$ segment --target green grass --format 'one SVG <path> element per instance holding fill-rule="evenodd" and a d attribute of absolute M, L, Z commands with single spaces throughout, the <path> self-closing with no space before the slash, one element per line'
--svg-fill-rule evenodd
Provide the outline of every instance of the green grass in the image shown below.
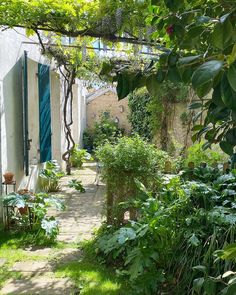
<path fill-rule="evenodd" d="M 14 263 L 20 261 L 43 261 L 47 260 L 50 261 L 51 255 L 47 256 L 43 255 L 32 255 L 23 250 L 27 247 L 32 246 L 38 248 L 50 247 L 56 250 L 54 251 L 60 253 L 60 249 L 73 248 L 83 248 L 83 254 L 80 260 L 66 263 L 64 261 L 60 265 L 60 257 L 56 262 L 56 267 L 54 275 L 57 277 L 70 278 L 80 292 L 81 295 L 119 295 L 128 294 L 127 289 L 126 282 L 118 278 L 113 270 L 99 263 L 96 258 L 93 248 L 93 242 L 89 242 L 77 244 L 73 243 L 68 244 L 59 242 L 52 242 L 44 238 L 43 236 L 39 237 L 35 237 L 35 233 L 29 232 L 25 233 L 15 232 L 8 232 L 0 231 L 0 258 L 7 258 L 7 262 L 5 263 L 4 267 L 0 268 L 0 289 L 8 279 L 20 279 L 22 275 L 18 272 L 13 272 L 9 270 Z"/>
<path fill-rule="evenodd" d="M 83 245 L 83 256 L 80 261 L 76 262 L 70 262 L 66 264 L 61 265 L 59 263 L 54 274 L 58 277 L 67 277 L 71 279 L 79 290 L 81 295 L 118 295 L 129 294 L 127 290 L 127 286 L 125 281 L 118 278 L 114 270 L 114 269 L 106 267 L 107 266 L 101 264 L 97 261 L 96 256 L 92 248 L 93 242 L 88 242 Z"/>
<path fill-rule="evenodd" d="M 19 248 L 23 249 L 30 246 L 34 247 L 38 247 L 42 248 L 47 247 L 60 249 L 71 248 L 76 248 L 78 245 L 75 243 L 67 243 L 55 241 L 48 239 L 43 232 L 33 231 L 24 232 L 20 231 L 0 231 L 0 249 L 19 249 Z"/>
<path fill-rule="evenodd" d="M 84 257 L 81 261 L 75 262 L 71 262 L 57 267 L 57 268 L 55 273 L 56 277 L 67 277 L 71 279 L 79 290 L 81 295 L 114 295 L 129 294 L 125 290 L 125 283 L 119 280 L 116 276 L 113 270 L 108 270 L 105 266 L 99 265 L 95 259 L 91 259 Z"/>

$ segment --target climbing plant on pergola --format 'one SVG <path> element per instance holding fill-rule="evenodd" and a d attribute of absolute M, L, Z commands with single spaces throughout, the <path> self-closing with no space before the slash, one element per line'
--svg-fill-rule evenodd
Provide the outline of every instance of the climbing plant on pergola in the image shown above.
<path fill-rule="evenodd" d="M 24 0 L 3 1 L 0 10 L 0 25 L 4 28 L 17 26 L 26 28 L 28 32 L 52 32 L 58 36 L 67 35 L 81 40 L 85 37 L 91 38 L 91 42 L 98 38 L 114 43 L 124 42 L 130 44 L 135 44 L 152 47 L 154 51 L 158 52 L 159 58 L 153 58 L 149 65 L 142 67 L 138 70 L 131 64 L 122 62 L 120 67 L 113 63 L 105 62 L 101 73 L 117 83 L 117 92 L 120 99 L 125 97 L 136 88 L 146 86 L 152 95 L 158 95 L 159 84 L 166 80 L 174 82 L 181 81 L 192 85 L 199 97 L 199 101 L 190 107 L 207 111 L 207 115 L 204 124 L 195 126 L 193 130 L 195 131 L 194 140 L 203 135 L 207 141 L 205 148 L 210 147 L 214 143 L 220 143 L 221 148 L 228 154 L 232 154 L 236 141 L 236 24 L 235 20 L 236 14 L 235 1 L 231 0 L 134 0 L 122 1 L 100 0 L 91 1 L 81 0 L 67 1 L 59 0 L 55 1 L 49 0 L 34 1 Z"/>

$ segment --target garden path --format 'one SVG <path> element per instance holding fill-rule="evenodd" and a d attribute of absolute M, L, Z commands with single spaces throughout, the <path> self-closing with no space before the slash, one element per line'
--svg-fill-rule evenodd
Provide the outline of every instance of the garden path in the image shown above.
<path fill-rule="evenodd" d="M 24 250 L 26 260 L 17 262 L 10 267 L 10 271 L 19 274 L 16 279 L 10 279 L 0 291 L 0 294 L 42 294 L 46 295 L 53 294 L 79 294 L 79 290 L 75 289 L 71 281 L 67 278 L 58 278 L 55 274 L 55 270 L 57 266 L 76 261 L 81 258 L 81 250 L 76 247 L 76 243 L 92 238 L 94 229 L 100 227 L 102 220 L 102 212 L 104 201 L 104 192 L 105 186 L 102 184 L 96 185 L 95 181 L 96 177 L 96 163 L 86 163 L 82 170 L 73 170 L 72 175 L 61 178 L 61 191 L 55 194 L 65 201 L 66 211 L 58 213 L 51 211 L 50 214 L 56 215 L 59 221 L 60 232 L 58 236 L 58 240 L 65 243 L 68 243 L 68 247 L 63 247 L 63 249 L 49 248 L 29 248 Z M 74 189 L 68 187 L 68 182 L 72 179 L 80 179 L 86 189 L 86 193 L 79 193 Z M 7 256 L 4 262 L 7 263 Z"/>

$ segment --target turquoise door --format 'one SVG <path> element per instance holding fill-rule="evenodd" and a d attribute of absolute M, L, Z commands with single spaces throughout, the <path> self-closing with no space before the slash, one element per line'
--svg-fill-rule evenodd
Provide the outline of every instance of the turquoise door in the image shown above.
<path fill-rule="evenodd" d="M 45 162 L 51 160 L 52 153 L 51 152 L 51 117 L 50 94 L 50 71 L 49 66 L 41 64 L 38 64 L 38 78 L 39 98 L 39 102 L 40 136 L 40 163 Z"/>

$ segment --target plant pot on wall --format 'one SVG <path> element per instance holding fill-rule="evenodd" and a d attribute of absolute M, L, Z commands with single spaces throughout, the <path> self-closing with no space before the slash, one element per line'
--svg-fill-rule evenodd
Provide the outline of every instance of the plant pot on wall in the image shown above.
<path fill-rule="evenodd" d="M 14 175 L 12 172 L 5 172 L 5 174 L 3 174 L 4 180 L 5 183 L 8 184 L 12 183 Z"/>

